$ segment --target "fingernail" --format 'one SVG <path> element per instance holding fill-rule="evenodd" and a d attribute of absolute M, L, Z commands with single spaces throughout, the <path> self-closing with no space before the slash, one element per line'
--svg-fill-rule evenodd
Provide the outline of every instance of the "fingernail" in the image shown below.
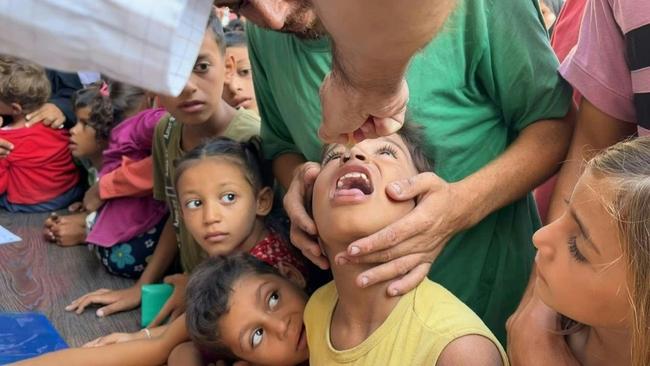
<path fill-rule="evenodd" d="M 69 305 L 65 307 L 65 310 L 68 311 L 72 310 L 72 305 Z"/>
<path fill-rule="evenodd" d="M 368 285 L 369 281 L 368 277 L 366 276 L 362 276 L 361 279 L 361 285 L 362 287 L 366 287 Z"/>
<path fill-rule="evenodd" d="M 388 126 L 388 131 L 386 131 L 390 134 L 397 132 L 402 126 L 402 124 L 394 120 L 391 120 Z"/>
<path fill-rule="evenodd" d="M 356 246 L 351 246 L 349 251 L 351 255 L 356 255 L 360 253 L 360 249 Z"/>
<path fill-rule="evenodd" d="M 400 184 L 395 182 L 396 183 L 392 183 L 391 186 L 395 193 L 399 195 L 400 194 L 402 193 L 402 189 Z"/>
<path fill-rule="evenodd" d="M 96 311 L 96 316 L 101 317 L 105 316 L 104 315 L 104 313 L 101 309 Z"/>
<path fill-rule="evenodd" d="M 344 257 L 339 257 L 337 258 L 336 259 L 336 263 L 339 265 L 345 265 L 349 263 L 350 263 L 348 259 Z"/>
<path fill-rule="evenodd" d="M 398 289 L 392 288 L 393 289 L 389 289 L 389 292 L 390 296 L 397 296 L 399 293 Z"/>

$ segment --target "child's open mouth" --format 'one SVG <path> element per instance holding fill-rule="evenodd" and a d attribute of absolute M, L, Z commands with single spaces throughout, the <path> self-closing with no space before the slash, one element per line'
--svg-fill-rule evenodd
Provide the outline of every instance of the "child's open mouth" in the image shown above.
<path fill-rule="evenodd" d="M 372 182 L 370 173 L 364 166 L 351 166 L 347 169 L 345 169 L 345 173 L 337 179 L 334 194 L 334 198 L 338 200 L 349 201 L 352 203 L 364 200 L 374 192 L 374 188 Z"/>

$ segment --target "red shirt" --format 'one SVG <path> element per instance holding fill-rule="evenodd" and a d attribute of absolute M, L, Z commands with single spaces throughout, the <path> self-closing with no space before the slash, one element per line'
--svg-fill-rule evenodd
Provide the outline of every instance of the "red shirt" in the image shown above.
<path fill-rule="evenodd" d="M 6 193 L 9 202 L 15 204 L 35 204 L 49 201 L 61 195 L 75 186 L 79 180 L 78 170 L 74 163 L 68 147 L 69 143 L 69 133 L 65 130 L 56 130 L 38 123 L 32 127 L 12 129 L 0 129 L 0 137 L 12 143 L 15 147 L 6 158 L 0 158 L 0 194 Z"/>

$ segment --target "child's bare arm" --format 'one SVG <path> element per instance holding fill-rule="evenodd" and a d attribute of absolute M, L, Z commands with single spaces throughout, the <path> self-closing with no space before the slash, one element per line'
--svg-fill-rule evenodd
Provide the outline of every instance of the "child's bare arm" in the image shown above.
<path fill-rule="evenodd" d="M 82 347 L 96 347 L 110 345 L 110 344 L 127 342 L 136 340 L 141 339 L 153 338 L 158 337 L 164 333 L 169 326 L 167 325 L 146 329 L 142 329 L 136 332 L 128 333 L 117 332 L 104 336 L 95 339 L 83 345 Z"/>
<path fill-rule="evenodd" d="M 14 366 L 32 366 L 49 365 L 84 366 L 88 365 L 101 366 L 152 366 L 165 364 L 172 350 L 179 344 L 189 339 L 185 324 L 185 316 L 183 315 L 170 324 L 162 335 L 154 338 L 138 340 L 99 347 L 89 348 L 74 348 L 46 354 L 36 358 L 19 362 Z"/>
<path fill-rule="evenodd" d="M 203 366 L 203 359 L 200 352 L 193 342 L 184 342 L 173 349 L 170 354 L 167 362 L 167 366 Z"/>
<path fill-rule="evenodd" d="M 83 312 L 86 307 L 92 304 L 104 304 L 105 306 L 97 310 L 97 315 L 101 317 L 110 315 L 110 314 L 135 308 L 140 304 L 141 297 L 141 293 L 140 289 L 141 285 L 155 282 L 160 279 L 173 260 L 178 249 L 176 243 L 176 238 L 171 218 L 169 218 L 164 227 L 157 246 L 152 257 L 140 278 L 132 287 L 120 290 L 113 290 L 101 289 L 81 297 L 73 301 L 70 305 L 66 307 L 66 311 L 75 311 L 79 314 Z"/>
<path fill-rule="evenodd" d="M 480 335 L 470 334 L 453 340 L 444 348 L 437 360 L 436 366 L 446 366 L 465 365 L 470 366 L 474 365 L 479 366 L 507 366 L 507 363 L 504 364 L 499 350 L 495 344 L 489 339 Z"/>

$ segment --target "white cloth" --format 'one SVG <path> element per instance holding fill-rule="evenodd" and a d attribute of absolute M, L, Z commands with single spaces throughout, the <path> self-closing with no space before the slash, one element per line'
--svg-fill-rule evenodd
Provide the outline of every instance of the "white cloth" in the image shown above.
<path fill-rule="evenodd" d="M 212 0 L 0 0 L 0 52 L 32 60 L 49 68 L 73 72 L 80 70 L 93 70 L 118 80 L 134 84 L 155 92 L 176 95 L 180 94 L 189 76 L 197 57 L 212 4 Z"/>

